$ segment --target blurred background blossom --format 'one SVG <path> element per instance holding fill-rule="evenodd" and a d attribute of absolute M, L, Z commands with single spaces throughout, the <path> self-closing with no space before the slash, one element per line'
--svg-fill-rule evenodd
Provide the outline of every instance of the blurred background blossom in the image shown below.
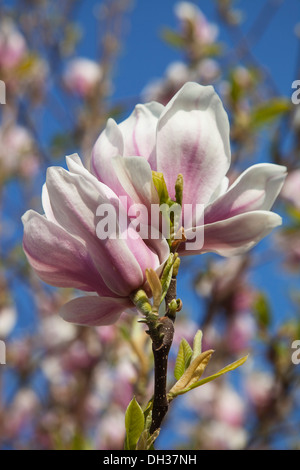
<path fill-rule="evenodd" d="M 188 81 L 214 85 L 229 115 L 231 128 L 232 166 L 228 176 L 231 184 L 249 164 L 268 162 L 287 166 L 289 175 L 275 209 L 283 218 L 283 226 L 246 255 L 226 260 L 210 254 L 183 260 L 178 283 L 183 309 L 178 315 L 170 359 L 169 382 L 174 384 L 173 369 L 182 337 L 192 346 L 194 334 L 201 328 L 203 348 L 212 348 L 214 361 L 208 368 L 209 375 L 245 354 L 250 356 L 243 367 L 176 400 L 157 440 L 157 449 L 299 449 L 299 367 L 292 362 L 292 342 L 300 337 L 300 307 L 299 284 L 300 262 L 300 140 L 299 107 L 291 103 L 292 81 L 300 79 L 299 38 L 295 29 L 300 6 L 291 0 L 252 2 L 227 0 L 178 2 L 172 0 L 145 2 L 125 0 L 63 0 L 56 2 L 45 0 L 5 0 L 0 5 L 0 78 L 6 85 L 6 104 L 0 105 L 0 338 L 6 344 L 6 364 L 0 364 L 0 449 L 122 449 L 124 440 L 124 412 L 133 395 L 144 405 L 151 396 L 153 383 L 151 345 L 143 327 L 133 315 L 124 316 L 117 325 L 89 328 L 67 324 L 58 315 L 60 307 L 79 293 L 75 289 L 63 290 L 51 288 L 40 281 L 29 267 L 23 252 L 21 215 L 30 207 L 41 213 L 40 196 L 47 167 L 65 164 L 64 156 L 77 151 L 87 166 L 95 142 L 110 116 L 119 122 L 129 115 L 135 104 L 155 100 L 164 104 Z"/>

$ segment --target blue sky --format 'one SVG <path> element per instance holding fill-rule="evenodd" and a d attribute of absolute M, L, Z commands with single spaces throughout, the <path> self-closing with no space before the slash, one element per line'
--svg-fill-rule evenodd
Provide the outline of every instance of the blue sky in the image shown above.
<path fill-rule="evenodd" d="M 180 53 L 162 42 L 160 35 L 163 27 L 167 26 L 172 28 L 176 28 L 176 18 L 174 14 L 175 0 L 135 0 L 126 26 L 127 31 L 124 36 L 123 48 L 117 68 L 115 80 L 115 91 L 117 97 L 126 97 L 135 96 L 151 78 L 161 77 L 170 61 L 180 59 Z M 300 19 L 300 3 L 295 0 L 286 0 L 282 2 L 263 0 L 242 0 L 236 2 L 236 7 L 244 12 L 242 28 L 245 32 L 250 30 L 259 13 L 263 8 L 269 12 L 268 4 L 282 3 L 272 18 L 261 38 L 253 48 L 253 52 L 257 59 L 268 67 L 274 80 L 282 92 L 289 93 L 292 81 L 297 78 L 294 65 L 297 52 L 297 39 L 294 32 L 295 25 Z M 79 13 L 82 24 L 88 25 L 80 47 L 80 52 L 93 58 L 96 50 L 95 37 L 97 25 L 94 16 L 94 6 L 99 2 L 91 0 L 88 7 L 84 1 Z M 210 0 L 194 1 L 200 7 L 210 21 L 218 21 L 215 11 L 215 2 Z M 220 39 L 229 45 L 228 34 L 220 27 Z M 268 17 L 268 12 L 263 15 Z"/>

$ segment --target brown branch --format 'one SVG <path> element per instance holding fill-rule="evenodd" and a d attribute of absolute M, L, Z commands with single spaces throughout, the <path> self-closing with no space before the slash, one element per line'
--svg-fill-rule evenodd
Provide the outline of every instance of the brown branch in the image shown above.
<path fill-rule="evenodd" d="M 161 325 L 160 330 L 163 335 L 162 345 L 157 346 L 154 342 L 152 347 L 154 358 L 155 375 L 154 384 L 154 394 L 152 414 L 152 421 L 150 429 L 150 434 L 152 434 L 161 427 L 161 423 L 167 412 L 169 407 L 169 403 L 167 397 L 167 392 L 166 388 L 167 384 L 167 377 L 168 355 L 173 341 L 174 329 L 173 321 L 168 317 L 166 316 L 161 318 Z"/>
<path fill-rule="evenodd" d="M 153 434 L 156 430 L 160 428 L 162 422 L 168 411 L 169 406 L 169 402 L 167 398 L 167 379 L 168 355 L 172 344 L 174 333 L 174 326 L 175 316 L 173 313 L 169 315 L 168 304 L 174 299 L 176 300 L 177 293 L 176 284 L 177 286 L 176 277 L 172 277 L 168 291 L 165 298 L 166 308 L 166 315 L 160 319 L 159 331 L 161 340 L 159 342 L 153 341 L 152 347 L 154 358 L 154 393 L 152 415 L 152 421 L 150 429 L 150 434 Z"/>

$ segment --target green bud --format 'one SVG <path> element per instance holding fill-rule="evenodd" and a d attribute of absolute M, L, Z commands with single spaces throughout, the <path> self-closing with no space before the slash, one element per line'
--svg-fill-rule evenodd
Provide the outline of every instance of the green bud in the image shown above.
<path fill-rule="evenodd" d="M 181 261 L 179 257 L 177 256 L 174 262 L 173 269 L 173 275 L 175 278 L 178 274 L 179 269 L 180 265 L 180 261 Z"/>
<path fill-rule="evenodd" d="M 176 299 L 172 299 L 172 300 L 168 305 L 168 314 L 169 318 L 171 316 L 175 316 L 178 306 L 177 301 Z"/>
<path fill-rule="evenodd" d="M 183 192 L 183 178 L 182 174 L 179 174 L 175 183 L 175 194 L 176 202 L 182 206 Z"/>
<path fill-rule="evenodd" d="M 142 313 L 147 316 L 151 313 L 152 313 L 152 307 L 146 294 L 146 292 L 142 289 L 138 289 L 138 290 L 132 293 L 130 297 L 132 301 L 141 313 Z"/>
<path fill-rule="evenodd" d="M 164 178 L 163 173 L 154 171 L 152 171 L 152 177 L 154 185 L 158 193 L 160 204 L 163 203 L 168 203 L 170 199 L 169 196 L 166 184 Z"/>

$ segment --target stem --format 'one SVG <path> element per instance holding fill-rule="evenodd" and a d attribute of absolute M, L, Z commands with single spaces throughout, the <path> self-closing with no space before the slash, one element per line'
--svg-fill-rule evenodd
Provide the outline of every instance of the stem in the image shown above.
<path fill-rule="evenodd" d="M 152 421 L 150 429 L 150 434 L 153 434 L 158 429 L 159 429 L 164 418 L 168 411 L 169 403 L 167 396 L 167 379 L 168 355 L 172 344 L 174 333 L 174 324 L 175 318 L 174 314 L 168 316 L 168 306 L 171 301 L 176 298 L 176 277 L 172 277 L 171 283 L 165 298 L 166 306 L 166 315 L 160 319 L 159 332 L 160 340 L 157 341 L 152 337 L 153 342 L 152 347 L 154 358 L 154 393 L 152 413 Z"/>
<path fill-rule="evenodd" d="M 167 377 L 168 355 L 173 341 L 174 329 L 173 321 L 167 316 L 161 318 L 160 332 L 164 334 L 162 344 L 158 345 L 153 341 L 152 347 L 154 358 L 154 369 L 155 373 L 154 384 L 154 393 L 152 415 L 152 421 L 150 429 L 150 434 L 153 434 L 156 430 L 160 428 L 161 423 L 168 410 L 169 404 L 167 397 L 167 392 L 166 388 L 167 382 Z"/>

